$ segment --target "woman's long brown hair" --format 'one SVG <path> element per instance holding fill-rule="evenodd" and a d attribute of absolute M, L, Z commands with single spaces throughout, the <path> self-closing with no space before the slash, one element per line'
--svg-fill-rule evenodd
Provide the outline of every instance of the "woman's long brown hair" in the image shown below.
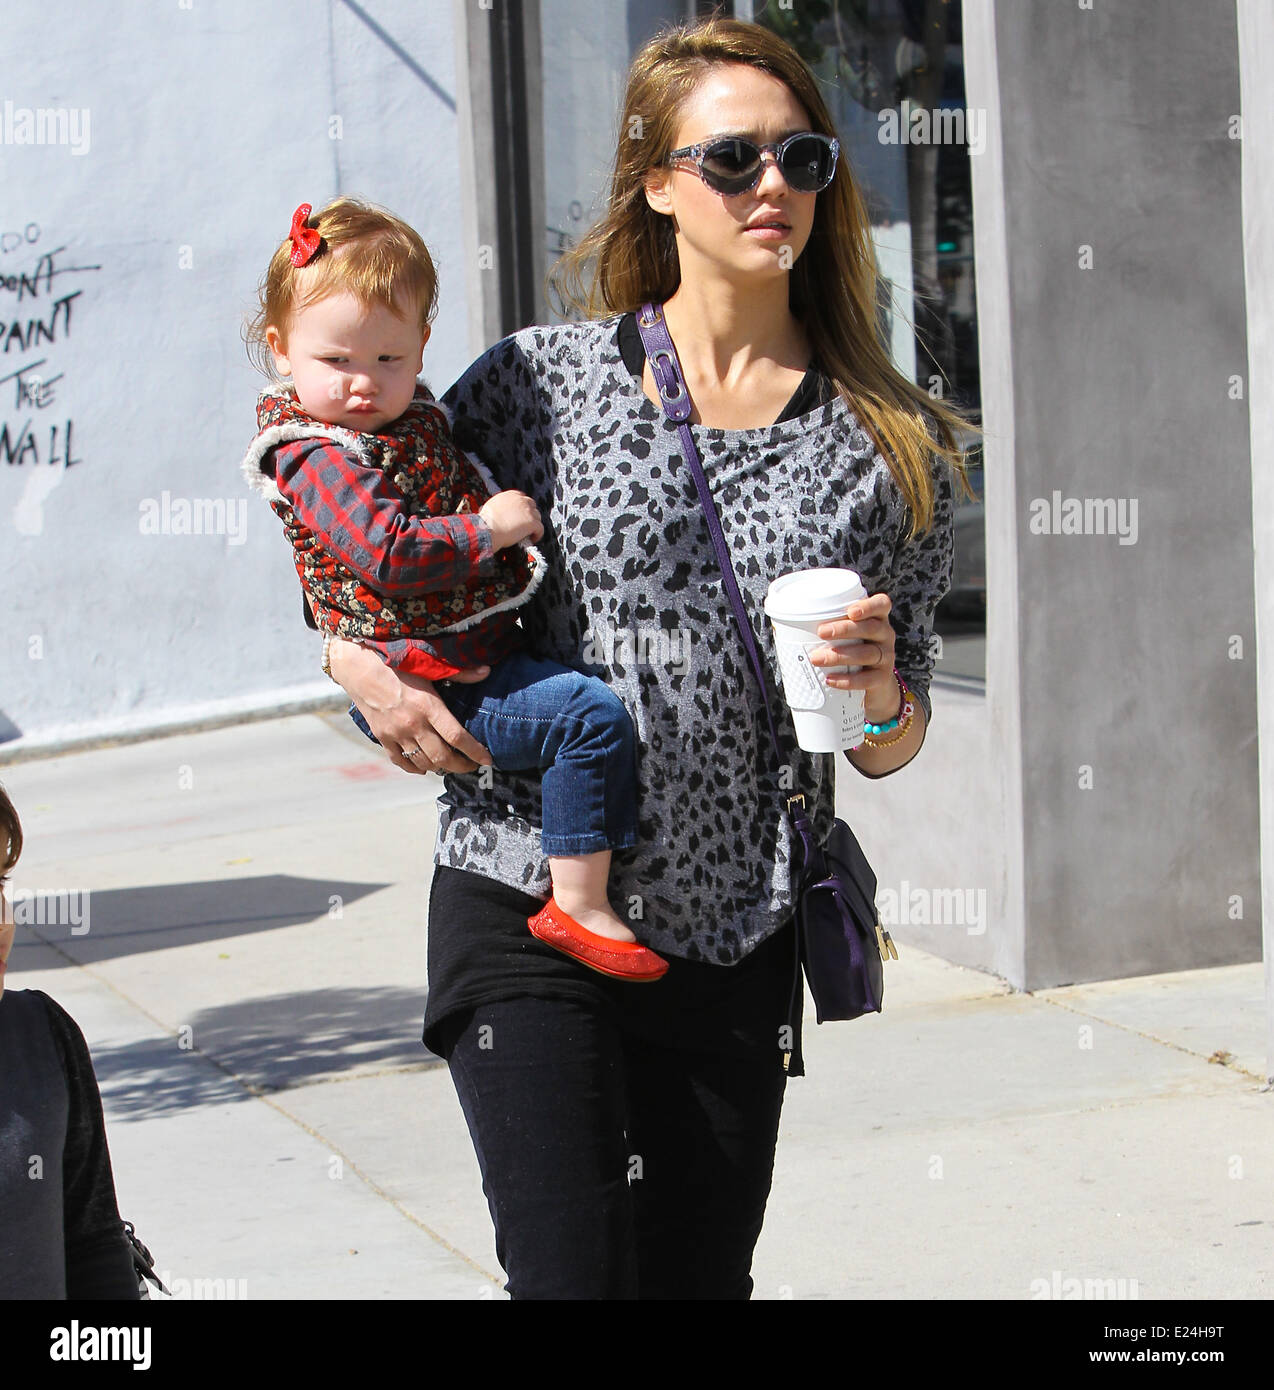
<path fill-rule="evenodd" d="M 784 82 L 809 114 L 812 129 L 834 137 L 836 133 L 812 72 L 789 44 L 760 25 L 713 17 L 662 30 L 638 52 L 629 71 L 607 210 L 594 227 L 554 266 L 549 283 L 563 305 L 592 318 L 635 311 L 643 302 L 668 300 L 681 281 L 671 217 L 653 211 L 643 191 L 648 170 L 661 166 L 673 148 L 683 104 L 712 65 L 739 63 L 760 69 Z M 843 156 L 831 185 L 818 196 L 810 240 L 791 270 L 789 307 L 804 325 L 816 358 L 887 461 L 909 509 L 912 535 L 931 529 L 935 488 L 932 458 L 946 459 L 970 497 L 959 436 L 976 430 L 962 411 L 934 398 L 895 369 L 877 329 L 877 273 L 866 203 Z"/>

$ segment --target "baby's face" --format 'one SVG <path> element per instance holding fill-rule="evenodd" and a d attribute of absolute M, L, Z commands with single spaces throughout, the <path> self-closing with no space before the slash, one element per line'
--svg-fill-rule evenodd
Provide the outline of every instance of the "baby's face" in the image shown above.
<path fill-rule="evenodd" d="M 339 293 L 302 307 L 286 327 L 286 339 L 274 324 L 267 328 L 266 338 L 279 372 L 291 376 L 300 404 L 315 419 L 363 433 L 375 433 L 401 416 L 412 400 L 429 330 L 422 330 L 416 317 L 402 318 L 380 305 L 366 305 L 349 293 Z"/>

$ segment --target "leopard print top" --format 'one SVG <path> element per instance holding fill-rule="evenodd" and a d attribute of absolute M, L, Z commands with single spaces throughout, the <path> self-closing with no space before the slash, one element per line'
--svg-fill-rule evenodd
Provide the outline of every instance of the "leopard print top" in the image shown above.
<path fill-rule="evenodd" d="M 786 762 L 775 768 L 759 693 L 722 587 L 720 571 L 676 432 L 623 365 L 613 319 L 528 329 L 496 344 L 442 398 L 452 412 L 456 444 L 481 458 L 501 486 L 526 491 L 545 519 L 546 578 L 522 614 L 530 651 L 601 677 L 625 702 L 638 734 L 639 846 L 614 854 L 609 896 L 640 939 L 660 953 L 730 965 L 788 922 L 792 909 L 789 832 L 782 803 L 795 790 L 804 791 L 816 832 L 825 833 L 834 814 L 834 758 L 799 751 L 776 673 L 769 693 Z M 932 612 L 952 581 L 953 491 L 950 469 L 935 458 L 935 525 L 926 535 L 907 541 L 905 506 L 886 463 L 840 398 L 821 408 L 771 427 L 743 430 L 692 427 L 760 651 L 775 674 L 774 637 L 761 607 L 771 578 L 814 565 L 856 569 L 869 591 L 890 594 L 898 665 L 929 716 Z M 539 844 L 539 777 L 496 771 L 488 788 L 476 773 L 446 777 L 434 860 L 547 897 L 551 884 Z"/>

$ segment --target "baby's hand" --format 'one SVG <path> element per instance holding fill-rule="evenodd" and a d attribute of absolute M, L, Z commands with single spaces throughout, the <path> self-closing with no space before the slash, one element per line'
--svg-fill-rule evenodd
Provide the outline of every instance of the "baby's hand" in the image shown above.
<path fill-rule="evenodd" d="M 500 550 L 525 539 L 536 541 L 542 538 L 544 529 L 537 506 L 529 496 L 517 490 L 504 490 L 491 497 L 479 510 L 478 516 L 485 521 L 492 533 L 493 549 Z"/>

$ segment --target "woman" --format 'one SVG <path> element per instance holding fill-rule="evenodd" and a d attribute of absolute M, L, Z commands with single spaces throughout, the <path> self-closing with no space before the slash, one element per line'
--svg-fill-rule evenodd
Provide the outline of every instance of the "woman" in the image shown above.
<path fill-rule="evenodd" d="M 0 787 L 0 1299 L 91 1299 L 137 1301 L 140 1294 L 132 1254 L 119 1217 L 99 1092 L 87 1045 L 74 1020 L 47 995 L 35 990 L 5 992 L 4 977 L 16 929 L 3 886 L 22 851 L 22 832 L 18 815 L 5 791 Z"/>
<path fill-rule="evenodd" d="M 565 263 L 559 284 L 591 321 L 524 331 L 492 348 L 447 394 L 459 443 L 481 457 L 501 485 L 530 493 L 544 518 L 548 574 L 524 619 L 532 651 L 601 675 L 626 703 L 639 734 L 639 847 L 615 855 L 611 891 L 641 941 L 673 961 L 663 981 L 638 989 L 590 975 L 526 935 L 547 891 L 535 780 L 475 766 L 490 761 L 424 681 L 401 680 L 366 649 L 335 642 L 330 667 L 401 769 L 447 772 L 431 898 L 425 1042 L 448 1061 L 475 1146 L 512 1297 L 745 1298 L 771 1177 L 782 1100 L 795 939 L 785 795 L 802 790 L 820 835 L 833 817 L 833 759 L 800 752 L 781 696 L 772 700 L 789 763 L 775 768 L 762 711 L 675 428 L 664 420 L 632 314 L 645 300 L 661 301 L 696 410 L 691 420 L 756 636 L 773 667 L 774 647 L 760 607 L 770 579 L 794 569 L 833 564 L 858 570 L 870 596 L 819 636 L 858 643 L 860 671 L 828 680 L 864 692 L 868 720 L 887 725 L 903 712 L 903 685 L 915 693 L 915 715 L 847 757 L 869 778 L 896 771 L 920 750 L 929 713 L 930 618 L 951 577 L 953 426 L 964 423 L 895 372 L 875 336 L 875 284 L 868 223 L 812 75 L 791 48 L 758 26 L 714 18 L 655 36 L 630 69 L 608 213 Z M 818 665 L 836 665 L 831 647 L 815 653 Z"/>

